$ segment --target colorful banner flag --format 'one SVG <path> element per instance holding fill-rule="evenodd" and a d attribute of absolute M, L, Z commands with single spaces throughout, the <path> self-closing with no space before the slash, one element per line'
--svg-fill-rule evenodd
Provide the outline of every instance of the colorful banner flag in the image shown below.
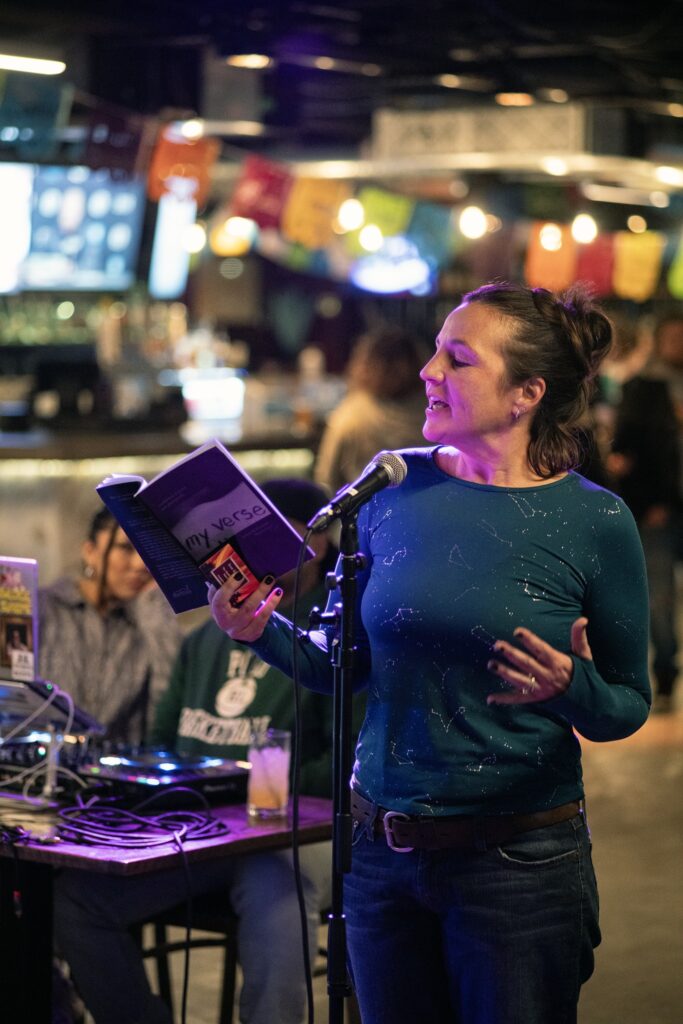
<path fill-rule="evenodd" d="M 637 302 L 643 302 L 650 298 L 655 292 L 659 279 L 666 239 L 662 233 L 648 231 L 638 235 L 624 231 L 614 234 L 614 257 L 613 292 L 621 298 L 630 299 Z"/>
<path fill-rule="evenodd" d="M 565 289 L 576 280 L 577 258 L 577 244 L 573 238 L 569 226 L 537 222 L 532 225 L 529 238 L 524 271 L 526 282 L 531 287 L 543 287 L 553 291 Z"/>
<path fill-rule="evenodd" d="M 669 290 L 672 296 L 678 299 L 683 299 L 683 232 L 680 237 L 678 247 L 671 264 L 667 277 L 667 282 Z"/>
<path fill-rule="evenodd" d="M 175 191 L 173 179 L 183 179 L 189 182 L 195 182 L 192 192 L 198 207 L 203 206 L 209 194 L 210 186 L 210 172 L 219 155 L 220 144 L 217 139 L 204 137 L 196 140 L 188 140 L 179 135 L 177 131 L 168 125 L 159 135 L 152 157 L 148 178 L 148 195 L 151 200 L 158 201 L 164 194 Z"/>
<path fill-rule="evenodd" d="M 453 227 L 451 207 L 442 206 L 432 203 L 418 201 L 415 205 L 414 210 L 406 231 L 406 237 L 415 244 L 422 258 L 437 266 L 445 264 L 454 253 L 456 245 L 456 234 Z"/>
<path fill-rule="evenodd" d="M 384 238 L 394 237 L 404 233 L 412 217 L 416 201 L 404 196 L 374 187 L 369 186 L 360 190 L 357 197 L 365 212 L 364 227 L 373 225 L 380 230 Z M 360 242 L 359 237 L 364 228 L 347 233 L 344 237 L 348 251 L 357 256 L 365 255 L 367 250 Z"/>
<path fill-rule="evenodd" d="M 517 259 L 516 234 L 515 225 L 502 225 L 495 233 L 487 234 L 468 245 L 463 255 L 463 260 L 469 268 L 475 281 L 480 282 L 488 281 L 494 278 L 513 280 L 517 273 L 516 263 Z"/>
<path fill-rule="evenodd" d="M 614 262 L 614 234 L 599 235 L 592 243 L 579 245 L 576 275 L 577 280 L 588 284 L 596 296 L 606 296 L 612 294 Z"/>
<path fill-rule="evenodd" d="M 294 179 L 287 166 L 251 155 L 244 162 L 229 204 L 229 215 L 243 217 L 253 220 L 263 229 L 279 228 L 284 207 Z"/>
<path fill-rule="evenodd" d="M 323 249 L 334 237 L 333 225 L 341 203 L 353 195 L 347 182 L 301 177 L 294 180 L 288 193 L 282 215 L 281 228 L 283 235 L 291 241 L 299 243 L 313 250 Z"/>

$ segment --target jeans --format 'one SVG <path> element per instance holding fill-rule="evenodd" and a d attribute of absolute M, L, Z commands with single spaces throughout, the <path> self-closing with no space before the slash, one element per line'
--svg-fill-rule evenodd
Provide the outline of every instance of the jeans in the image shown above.
<path fill-rule="evenodd" d="M 65 869 L 55 881 L 55 934 L 60 954 L 68 961 L 82 998 L 98 1024 L 171 1024 L 167 1007 L 151 993 L 138 944 L 127 928 L 183 901 L 187 888 L 185 873 L 180 869 L 125 878 Z M 197 894 L 215 891 L 217 904 L 223 898 L 238 916 L 238 953 L 244 977 L 240 1000 L 241 1024 L 303 1024 L 306 994 L 299 913 L 290 851 L 285 850 L 190 864 L 193 892 Z M 315 957 L 321 908 L 328 904 L 331 868 L 331 843 L 303 845 L 300 854 L 311 958 Z"/>
<path fill-rule="evenodd" d="M 597 891 L 591 859 L 589 834 L 582 815 L 571 820 L 524 833 L 495 849 L 462 852 L 452 850 L 393 852 L 381 837 L 372 838 L 365 825 L 356 827 L 351 870 L 344 884 L 350 968 L 364 1024 L 531 1024 L 571 1024 L 575 1023 L 580 987 L 593 972 L 593 949 L 600 941 Z"/>
<path fill-rule="evenodd" d="M 640 530 L 648 576 L 651 638 L 653 651 L 653 668 L 658 695 L 671 695 L 677 673 L 676 596 L 675 568 L 679 538 L 677 534 L 681 525 L 680 520 L 674 519 L 671 523 L 661 527 L 641 526 Z"/>

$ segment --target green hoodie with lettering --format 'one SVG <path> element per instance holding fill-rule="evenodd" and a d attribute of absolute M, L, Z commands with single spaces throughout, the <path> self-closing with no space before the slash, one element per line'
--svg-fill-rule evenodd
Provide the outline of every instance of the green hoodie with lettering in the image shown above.
<path fill-rule="evenodd" d="M 267 727 L 294 731 L 294 699 L 291 679 L 259 658 L 250 648 L 231 640 L 210 620 L 184 640 L 173 669 L 169 686 L 159 702 L 150 737 L 152 743 L 179 754 L 246 759 L 251 731 Z M 331 697 L 301 688 L 302 725 L 301 793 L 309 796 L 332 797 L 332 732 L 333 702 Z M 358 733 L 362 719 L 364 698 L 354 697 L 354 737 Z M 326 593 L 322 588 L 310 594 L 310 605 L 325 603 Z"/>

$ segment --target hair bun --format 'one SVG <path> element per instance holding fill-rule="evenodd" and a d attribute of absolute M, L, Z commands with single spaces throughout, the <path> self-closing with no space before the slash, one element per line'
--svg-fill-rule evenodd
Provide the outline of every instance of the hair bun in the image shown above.
<path fill-rule="evenodd" d="M 559 295 L 557 300 L 566 331 L 577 353 L 585 364 L 587 377 L 592 377 L 611 346 L 613 334 L 611 322 L 594 304 L 592 295 L 585 285 L 576 284 Z"/>
<path fill-rule="evenodd" d="M 569 341 L 582 376 L 590 379 L 595 373 L 612 342 L 612 327 L 607 317 L 595 307 L 591 293 L 584 285 L 576 284 L 557 295 L 544 288 L 532 288 L 533 300 L 538 312 L 548 320 L 557 333 L 562 335 Z"/>

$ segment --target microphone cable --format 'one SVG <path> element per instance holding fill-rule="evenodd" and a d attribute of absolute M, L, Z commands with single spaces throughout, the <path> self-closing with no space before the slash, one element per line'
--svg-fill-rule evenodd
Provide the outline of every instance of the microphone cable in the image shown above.
<path fill-rule="evenodd" d="M 307 527 L 300 550 L 296 570 L 292 611 L 292 668 L 294 707 L 293 764 L 292 781 L 292 857 L 297 898 L 300 913 L 302 946 L 307 997 L 308 1024 L 314 1024 L 314 1006 L 311 955 L 308 932 L 308 920 L 302 881 L 300 859 L 299 828 L 300 813 L 299 806 L 301 770 L 301 734 L 302 728 L 301 687 L 299 667 L 299 643 L 308 640 L 308 634 L 297 626 L 300 592 L 300 581 L 308 543 L 313 531 Z"/>

